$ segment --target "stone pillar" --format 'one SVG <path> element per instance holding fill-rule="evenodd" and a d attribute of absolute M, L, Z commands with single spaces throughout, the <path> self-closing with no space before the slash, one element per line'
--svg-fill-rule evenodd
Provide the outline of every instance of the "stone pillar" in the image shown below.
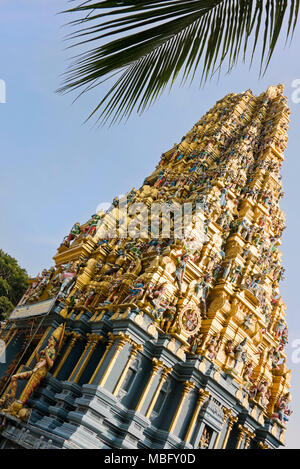
<path fill-rule="evenodd" d="M 184 440 L 187 443 L 189 443 L 193 433 L 198 416 L 202 406 L 204 402 L 209 396 L 209 392 L 205 391 L 204 390 L 200 388 L 199 390 L 199 394 L 194 412 L 187 431 Z"/>
<path fill-rule="evenodd" d="M 164 384 L 166 380 L 168 375 L 172 370 L 171 368 L 164 367 L 163 370 L 162 374 L 160 378 L 160 381 L 154 394 L 152 398 L 146 413 L 145 416 L 148 418 L 150 418 L 151 414 L 159 395 L 163 385 Z"/>
<path fill-rule="evenodd" d="M 178 406 L 173 417 L 169 430 L 168 429 L 169 433 L 173 433 L 173 431 L 174 431 L 179 417 L 185 400 L 187 395 L 191 389 L 193 389 L 195 387 L 194 383 L 187 381 L 184 383 L 184 387 L 180 401 Z"/>
<path fill-rule="evenodd" d="M 143 347 L 140 345 L 134 344 L 127 362 L 121 374 L 115 387 L 113 391 L 113 395 L 117 396 L 120 389 L 121 388 L 129 368 L 132 362 L 136 356 L 138 352 L 143 350 Z"/>
<path fill-rule="evenodd" d="M 70 334 L 74 336 L 73 337 L 70 342 L 70 343 L 67 348 L 57 368 L 53 374 L 53 378 L 54 376 L 56 378 L 58 374 L 61 370 L 64 364 L 71 352 L 77 340 L 81 338 L 81 335 L 77 333 L 73 332 Z"/>
<path fill-rule="evenodd" d="M 234 423 L 237 422 L 237 418 L 230 415 L 228 425 L 226 433 L 221 449 L 225 449 L 227 445 L 228 439 Z"/>
<path fill-rule="evenodd" d="M 82 354 L 71 374 L 68 379 L 68 381 L 74 380 L 73 381 L 74 383 L 78 383 L 87 365 L 89 360 L 93 353 L 99 341 L 104 341 L 103 337 L 99 335 L 94 333 L 95 334 L 87 334 L 88 340 L 88 341 Z"/>
<path fill-rule="evenodd" d="M 96 376 L 101 366 L 109 352 L 116 339 L 116 335 L 115 337 L 112 333 L 108 333 L 109 339 L 106 349 L 95 370 L 89 382 L 89 384 L 92 384 L 94 379 Z"/>
<path fill-rule="evenodd" d="M 221 435 L 222 431 L 222 429 L 224 425 L 227 420 L 231 415 L 231 410 L 227 409 L 228 408 L 223 408 L 224 417 L 223 418 L 221 430 L 220 430 L 214 443 L 213 449 L 217 449 Z"/>
<path fill-rule="evenodd" d="M 253 439 L 255 436 L 255 434 L 250 432 L 251 431 L 246 430 L 246 438 L 245 442 L 244 449 L 248 449 L 249 445 L 250 445 L 251 439 Z"/>
<path fill-rule="evenodd" d="M 159 361 L 155 358 L 154 357 L 152 361 L 153 363 L 153 368 L 151 372 L 150 376 L 141 396 L 136 408 L 136 411 L 140 412 L 148 393 L 155 376 L 157 373 L 160 367 L 163 366 L 162 362 Z"/>
<path fill-rule="evenodd" d="M 246 432 L 246 430 L 242 425 L 238 425 L 239 434 L 238 437 L 235 449 L 240 449 L 240 445 L 241 445 L 243 439 Z"/>
<path fill-rule="evenodd" d="M 110 360 L 110 361 L 107 366 L 104 373 L 101 378 L 98 384 L 98 387 L 104 387 L 105 384 L 116 361 L 123 347 L 128 340 L 128 336 L 127 338 L 123 333 L 121 333 L 116 337 L 120 339 L 119 340 L 116 348 L 113 355 Z"/>

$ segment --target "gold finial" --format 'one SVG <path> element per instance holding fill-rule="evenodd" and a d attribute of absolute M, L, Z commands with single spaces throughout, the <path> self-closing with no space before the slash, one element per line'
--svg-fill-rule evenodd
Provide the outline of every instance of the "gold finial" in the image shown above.
<path fill-rule="evenodd" d="M 266 94 L 271 98 L 275 98 L 279 95 L 282 95 L 284 90 L 284 85 L 282 84 L 278 84 L 277 86 L 275 85 L 270 86 L 267 90 Z"/>

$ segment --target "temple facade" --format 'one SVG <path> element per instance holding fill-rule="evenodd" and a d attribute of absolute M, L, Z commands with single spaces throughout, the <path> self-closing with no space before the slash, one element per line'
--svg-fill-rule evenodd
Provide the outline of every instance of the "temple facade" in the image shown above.
<path fill-rule="evenodd" d="M 133 189 L 121 199 L 115 198 L 109 210 L 96 213 L 84 224 L 76 223 L 60 245 L 54 258 L 55 266 L 45 270 L 34 279 L 19 304 L 1 328 L 2 359 L 0 363 L 0 448 L 181 449 L 274 449 L 283 445 L 286 426 L 290 413 L 290 371 L 286 366 L 285 346 L 288 340 L 284 303 L 279 294 L 279 284 L 284 274 L 279 247 L 285 224 L 279 201 L 283 195 L 280 172 L 285 147 L 290 112 L 283 94 L 283 86 L 273 86 L 256 98 L 250 90 L 240 94 L 231 93 L 215 104 L 172 149 L 163 154 L 156 168 L 139 189 Z"/>

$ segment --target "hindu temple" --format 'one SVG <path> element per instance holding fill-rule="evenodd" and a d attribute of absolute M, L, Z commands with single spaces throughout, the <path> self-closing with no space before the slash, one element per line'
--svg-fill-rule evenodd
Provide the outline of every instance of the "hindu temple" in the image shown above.
<path fill-rule="evenodd" d="M 31 281 L 28 289 L 8 319 L 1 326 L 0 395 L 0 448 L 131 449 L 274 449 L 284 445 L 286 428 L 290 414 L 290 371 L 287 367 L 285 349 L 288 339 L 285 305 L 280 295 L 279 285 L 284 276 L 280 248 L 285 219 L 279 205 L 283 192 L 280 171 L 288 138 L 289 111 L 282 85 L 278 85 L 255 97 L 250 90 L 239 94 L 231 93 L 219 101 L 169 150 L 163 153 L 154 171 L 138 189 L 134 188 L 121 198 L 115 198 L 107 211 L 99 211 L 83 224 L 77 221 L 59 245 L 52 267 L 45 269 Z"/>

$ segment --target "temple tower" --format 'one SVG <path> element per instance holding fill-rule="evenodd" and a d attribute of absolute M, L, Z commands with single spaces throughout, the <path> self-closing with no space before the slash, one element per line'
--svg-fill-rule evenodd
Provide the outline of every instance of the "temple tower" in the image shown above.
<path fill-rule="evenodd" d="M 54 258 L 56 266 L 42 272 L 32 283 L 2 331 L 9 362 L 0 366 L 2 418 L 5 423 L 1 438 L 3 447 L 113 448 L 237 448 L 275 448 L 283 444 L 288 415 L 290 371 L 286 366 L 287 328 L 284 303 L 279 294 L 279 283 L 284 274 L 279 247 L 285 224 L 279 201 L 283 195 L 280 170 L 286 145 L 289 113 L 282 87 L 273 86 L 256 98 L 250 90 L 240 94 L 231 93 L 215 104 L 172 149 L 163 154 L 156 168 L 139 189 L 133 189 L 120 200 L 115 198 L 108 211 L 95 214 L 84 224 L 76 223 L 60 245 Z M 56 333 L 61 323 L 64 331 L 59 344 L 53 340 L 53 362 L 44 364 L 45 376 L 40 377 L 36 370 L 43 359 L 36 356 Z"/>

